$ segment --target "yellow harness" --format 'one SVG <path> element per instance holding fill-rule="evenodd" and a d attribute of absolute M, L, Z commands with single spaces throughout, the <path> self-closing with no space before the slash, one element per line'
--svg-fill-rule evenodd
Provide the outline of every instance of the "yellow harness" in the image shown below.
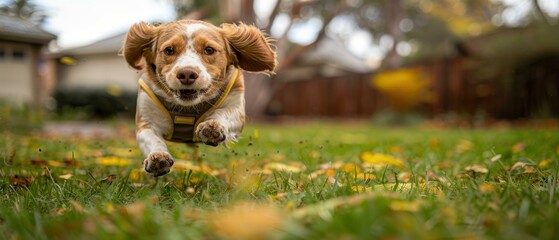
<path fill-rule="evenodd" d="M 142 90 L 146 92 L 159 109 L 161 109 L 172 123 L 171 128 L 168 133 L 163 136 L 168 141 L 191 143 L 200 142 L 195 132 L 198 125 L 206 118 L 208 113 L 218 108 L 223 102 L 230 92 L 238 77 L 239 72 L 236 68 L 232 78 L 229 82 L 224 91 L 214 104 L 211 104 L 208 109 L 200 113 L 196 113 L 176 111 L 170 111 L 154 93 L 150 87 L 145 83 L 143 79 L 139 79 L 139 83 Z"/>

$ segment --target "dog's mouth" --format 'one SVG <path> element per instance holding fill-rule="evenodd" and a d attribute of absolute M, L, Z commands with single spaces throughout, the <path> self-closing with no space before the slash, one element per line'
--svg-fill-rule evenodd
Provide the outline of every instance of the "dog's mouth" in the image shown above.
<path fill-rule="evenodd" d="M 180 90 L 175 90 L 175 96 L 180 99 L 183 100 L 192 100 L 197 98 L 200 94 L 203 94 L 208 91 L 205 89 L 198 90 L 192 89 L 182 89 Z"/>

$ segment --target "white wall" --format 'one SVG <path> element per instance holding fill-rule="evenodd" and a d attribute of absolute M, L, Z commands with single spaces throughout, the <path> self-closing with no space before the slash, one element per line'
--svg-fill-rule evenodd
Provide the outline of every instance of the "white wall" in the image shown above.
<path fill-rule="evenodd" d="M 18 105 L 22 105 L 27 103 L 31 103 L 33 99 L 32 87 L 35 68 L 33 65 L 33 59 L 31 46 L 20 44 L 4 43 L 0 43 L 0 52 L 4 52 L 0 56 L 0 99 L 7 102 Z M 22 59 L 14 58 L 14 52 L 19 52 L 24 54 Z"/>
<path fill-rule="evenodd" d="M 75 58 L 76 61 L 74 65 L 60 64 L 59 67 L 59 76 L 60 84 L 65 87 L 81 87 L 102 88 L 106 88 L 110 86 L 120 86 L 123 90 L 136 91 L 138 84 L 137 82 L 140 75 L 136 70 L 129 67 L 123 57 L 119 56 L 115 53 L 114 54 L 92 55 L 80 56 Z"/>

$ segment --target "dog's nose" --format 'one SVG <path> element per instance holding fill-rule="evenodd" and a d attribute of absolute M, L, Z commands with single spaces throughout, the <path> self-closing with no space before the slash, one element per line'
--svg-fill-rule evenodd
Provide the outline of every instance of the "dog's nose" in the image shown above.
<path fill-rule="evenodd" d="M 189 67 L 186 67 L 179 70 L 176 75 L 177 78 L 182 84 L 187 85 L 192 85 L 196 80 L 199 76 L 198 72 L 194 69 Z"/>

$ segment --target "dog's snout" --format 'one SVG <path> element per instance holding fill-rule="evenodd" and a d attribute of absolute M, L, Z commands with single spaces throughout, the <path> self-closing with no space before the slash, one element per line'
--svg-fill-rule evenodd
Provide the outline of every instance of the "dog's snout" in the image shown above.
<path fill-rule="evenodd" d="M 192 85 L 196 80 L 199 76 L 199 74 L 194 68 L 186 67 L 181 69 L 177 72 L 176 77 L 182 84 L 187 85 Z"/>

